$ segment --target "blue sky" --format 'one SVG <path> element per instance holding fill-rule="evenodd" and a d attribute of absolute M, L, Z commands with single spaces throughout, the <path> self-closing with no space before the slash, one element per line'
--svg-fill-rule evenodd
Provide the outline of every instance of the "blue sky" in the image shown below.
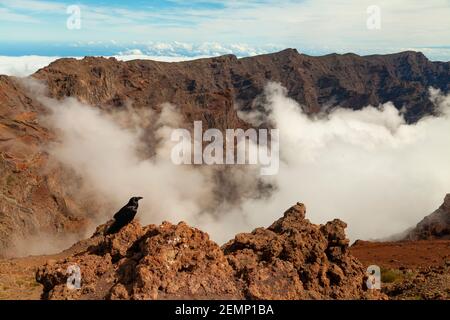
<path fill-rule="evenodd" d="M 337 0 L 333 1 L 317 0 L 248 0 L 218 1 L 195 0 L 187 1 L 178 0 L 164 1 L 101 1 L 85 0 L 81 1 L 57 0 L 0 0 L 0 55 L 49 55 L 60 56 L 109 55 L 131 52 L 153 55 L 186 56 L 198 56 L 231 53 L 243 56 L 275 51 L 288 47 L 293 47 L 304 53 L 316 55 L 334 52 L 354 52 L 360 54 L 387 53 L 405 50 L 418 50 L 435 60 L 450 60 L 450 0 Z M 67 28 L 67 7 L 77 5 L 80 10 L 81 29 L 71 29 Z M 379 28 L 368 28 L 367 22 L 374 14 L 369 9 L 372 5 L 379 9 Z"/>

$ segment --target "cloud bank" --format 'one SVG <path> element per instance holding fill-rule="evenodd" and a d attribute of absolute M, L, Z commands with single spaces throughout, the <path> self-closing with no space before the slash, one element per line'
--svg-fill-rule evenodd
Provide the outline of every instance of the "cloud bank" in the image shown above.
<path fill-rule="evenodd" d="M 30 56 L 20 56 L 16 57 L 10 56 L 0 56 L 0 74 L 10 76 L 25 77 L 31 75 L 40 69 L 47 66 L 52 62 L 63 57 L 55 56 L 40 56 L 32 55 Z M 151 60 L 167 62 L 177 62 L 190 60 L 207 57 L 205 56 L 165 56 L 149 55 L 144 53 L 139 50 L 128 50 L 115 55 L 104 57 L 113 57 L 122 61 L 127 61 L 137 59 Z M 82 57 L 73 57 L 71 58 L 82 59 Z"/>
<path fill-rule="evenodd" d="M 17 57 L 7 56 L 0 56 L 0 74 L 4 75 L 13 76 L 24 77 L 32 74 L 38 70 L 48 65 L 52 62 L 60 58 L 61 57 L 56 57 L 38 56 L 32 55 L 30 56 L 21 56 Z"/>
<path fill-rule="evenodd" d="M 279 212 L 289 204 L 299 200 L 306 203 L 311 221 L 322 223 L 337 217 L 349 223 L 348 232 L 352 240 L 380 238 L 387 237 L 400 232 L 415 224 L 440 205 L 444 196 L 450 189 L 450 134 L 450 97 L 441 95 L 439 91 L 430 89 L 430 98 L 441 112 L 441 117 L 425 117 L 414 125 L 407 125 L 402 115 L 390 102 L 378 108 L 369 106 L 361 110 L 337 109 L 328 114 L 311 118 L 304 114 L 301 107 L 294 101 L 286 97 L 286 90 L 276 84 L 269 84 L 265 93 L 268 103 L 264 105 L 264 115 L 247 114 L 245 119 L 262 119 L 274 123 L 280 130 L 280 151 L 284 160 L 277 178 L 278 191 L 264 206 L 265 212 Z M 250 212 L 261 210 L 258 203 L 251 203 L 244 209 Z"/>
<path fill-rule="evenodd" d="M 308 210 L 307 216 L 313 223 L 323 223 L 338 217 L 348 223 L 348 234 L 352 240 L 382 238 L 405 230 L 440 205 L 445 194 L 450 191 L 450 134 L 450 98 L 431 88 L 430 98 L 442 112 L 440 117 L 426 117 L 413 125 L 408 125 L 399 111 L 389 102 L 377 108 L 369 106 L 361 110 L 337 109 L 328 114 L 310 117 L 302 112 L 302 107 L 287 97 L 286 90 L 273 82 L 267 86 L 259 111 L 240 115 L 245 120 L 256 125 L 262 122 L 270 123 L 280 130 L 280 172 L 274 176 L 260 176 L 257 166 L 177 166 L 170 161 L 170 154 L 173 144 L 170 140 L 172 129 L 185 126 L 176 106 L 165 104 L 159 114 L 151 110 L 135 110 L 130 107 L 125 110 L 107 113 L 70 98 L 62 101 L 39 97 L 52 112 L 43 120 L 58 133 L 59 140 L 48 148 L 54 158 L 73 169 L 83 179 L 86 191 L 94 194 L 105 203 L 105 210 L 98 214 L 96 223 L 104 222 L 133 195 L 144 196 L 138 216 L 143 223 L 159 223 L 164 220 L 175 222 L 183 220 L 206 231 L 219 243 L 225 242 L 237 233 L 268 225 L 278 218 L 290 206 L 298 201 L 304 202 Z"/>
<path fill-rule="evenodd" d="M 208 42 L 197 44 L 188 43 L 173 41 L 175 42 L 154 42 L 138 43 L 124 47 L 118 44 L 114 45 L 114 49 L 108 50 L 117 53 L 104 55 L 95 54 L 98 56 L 113 57 L 121 61 L 126 61 L 138 59 L 159 61 L 166 62 L 178 62 L 229 54 L 233 54 L 239 57 L 251 56 L 281 50 L 282 48 L 277 46 L 253 47 L 246 44 L 235 44 L 225 45 L 214 42 Z M 54 61 L 63 57 L 60 56 L 26 55 L 28 56 L 0 56 L 0 74 L 12 76 L 25 77 L 30 75 Z M 90 43 L 78 43 L 76 46 L 84 47 L 88 53 L 91 46 L 97 47 L 105 45 L 105 42 L 94 42 Z M 72 56 L 73 58 L 81 59 L 84 57 L 78 56 Z"/>

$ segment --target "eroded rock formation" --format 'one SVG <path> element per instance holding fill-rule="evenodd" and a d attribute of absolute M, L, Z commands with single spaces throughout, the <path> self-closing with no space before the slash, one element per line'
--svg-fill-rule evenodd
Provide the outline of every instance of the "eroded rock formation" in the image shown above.
<path fill-rule="evenodd" d="M 106 225 L 100 226 L 92 237 L 79 244 L 75 253 L 61 261 L 51 261 L 37 270 L 36 280 L 45 286 L 42 298 L 49 299 L 256 299 L 355 299 L 380 297 L 364 288 L 365 269 L 348 251 L 348 242 L 344 230 L 347 224 L 337 219 L 322 225 L 314 225 L 305 218 L 305 206 L 299 203 L 286 211 L 283 217 L 267 228 L 259 228 L 248 234 L 239 234 L 221 248 L 211 240 L 207 234 L 182 222 L 175 225 L 165 222 L 159 226 L 151 225 L 144 227 L 135 221 L 125 227 L 117 234 L 105 235 Z M 76 291 L 67 287 L 67 268 L 74 265 L 79 267 L 81 272 L 81 288 Z"/>

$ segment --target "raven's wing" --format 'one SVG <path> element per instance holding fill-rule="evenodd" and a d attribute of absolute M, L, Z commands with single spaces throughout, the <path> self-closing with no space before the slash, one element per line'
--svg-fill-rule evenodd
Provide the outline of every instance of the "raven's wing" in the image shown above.
<path fill-rule="evenodd" d="M 127 214 L 128 216 L 130 212 L 134 211 L 134 207 L 132 206 L 124 206 L 114 215 L 114 219 L 117 220 L 121 219 L 126 218 Z"/>

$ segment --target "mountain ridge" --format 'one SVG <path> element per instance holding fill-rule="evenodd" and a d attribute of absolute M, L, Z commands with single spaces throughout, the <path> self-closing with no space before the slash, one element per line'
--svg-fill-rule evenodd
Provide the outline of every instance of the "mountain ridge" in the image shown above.
<path fill-rule="evenodd" d="M 434 112 L 433 105 L 428 99 L 428 87 L 434 87 L 446 93 L 450 90 L 450 62 L 431 62 L 420 52 L 408 51 L 386 55 L 359 56 L 354 54 L 333 54 L 316 57 L 300 54 L 294 49 L 287 49 L 276 53 L 240 58 L 230 55 L 179 62 L 162 62 L 147 60 L 118 61 L 114 58 L 60 59 L 37 71 L 32 77 L 48 82 L 51 95 L 58 98 L 75 95 L 92 104 L 108 104 L 114 106 L 123 106 L 128 98 L 136 107 L 149 106 L 156 108 L 160 104 L 168 101 L 178 105 L 183 109 L 188 109 L 187 118 L 203 117 L 195 109 L 200 108 L 207 116 L 218 114 L 224 109 L 231 114 L 230 125 L 240 123 L 233 112 L 233 105 L 237 104 L 244 109 L 251 109 L 254 99 L 263 92 L 264 87 L 268 81 L 280 82 L 287 89 L 288 95 L 302 105 L 307 113 L 314 113 L 322 111 L 324 107 L 340 107 L 358 109 L 368 105 L 378 106 L 389 101 L 393 102 L 398 109 L 406 109 L 405 116 L 408 122 L 415 122 L 423 116 Z M 85 91 L 90 84 L 106 86 L 105 90 L 89 93 Z M 216 125 L 219 129 L 224 126 Z M 137 79 L 136 74 L 142 78 Z"/>

